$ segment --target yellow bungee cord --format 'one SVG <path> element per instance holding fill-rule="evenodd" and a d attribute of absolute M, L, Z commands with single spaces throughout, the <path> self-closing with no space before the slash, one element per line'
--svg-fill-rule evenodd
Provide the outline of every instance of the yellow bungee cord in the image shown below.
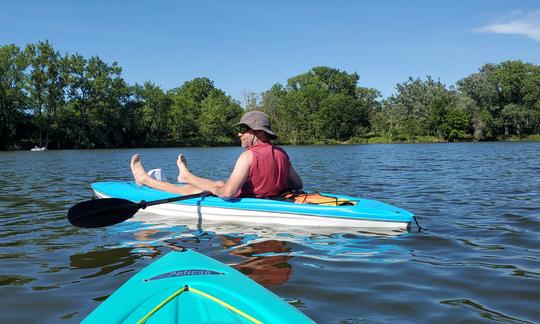
<path fill-rule="evenodd" d="M 232 311 L 257 324 L 261 324 L 264 323 L 260 321 L 247 314 L 231 305 L 217 298 L 199 290 L 192 287 L 188 287 L 187 285 L 172 294 L 154 308 L 136 323 L 138 324 L 143 324 L 155 313 L 173 299 L 178 296 L 184 292 L 193 292 L 209 299 L 223 306 Z"/>

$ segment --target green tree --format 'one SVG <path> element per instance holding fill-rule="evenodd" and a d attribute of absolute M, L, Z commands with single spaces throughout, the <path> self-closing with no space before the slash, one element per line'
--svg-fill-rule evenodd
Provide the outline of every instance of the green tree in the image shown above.
<path fill-rule="evenodd" d="M 323 138 L 329 139 L 346 140 L 360 133 L 362 127 L 366 127 L 366 121 L 368 118 L 368 113 L 358 100 L 351 96 L 340 94 L 331 94 L 322 101 L 315 124 L 319 129 L 318 134 L 321 134 Z"/>
<path fill-rule="evenodd" d="M 328 111 L 327 107 L 322 107 L 321 103 L 331 95 L 339 95 L 355 98 L 356 85 L 359 78 L 356 73 L 349 74 L 343 71 L 337 69 L 326 67 L 315 67 L 308 72 L 291 78 L 287 82 L 288 93 L 287 108 L 294 122 L 293 127 L 290 133 L 293 137 L 289 139 L 295 144 L 308 143 L 314 140 L 326 138 L 329 133 L 336 133 L 342 134 L 346 128 L 351 128 L 344 125 L 331 125 L 331 122 L 326 121 L 326 118 L 321 110 Z M 325 103 L 333 107 L 334 103 L 330 100 Z M 334 122 L 340 123 L 343 121 L 334 118 Z M 348 110 L 352 107 L 344 107 L 340 109 Z M 330 127 L 332 130 L 327 131 Z"/>
<path fill-rule="evenodd" d="M 261 98 L 260 109 L 267 114 L 273 129 L 279 136 L 279 140 L 284 142 L 288 139 L 290 139 L 290 133 L 293 128 L 294 120 L 290 117 L 294 114 L 287 110 L 286 101 L 287 92 L 281 84 L 276 83 L 268 90 L 261 94 Z"/>
<path fill-rule="evenodd" d="M 458 106 L 454 106 L 449 108 L 443 118 L 442 117 L 440 128 L 441 132 L 441 136 L 445 139 L 449 141 L 458 141 L 463 140 L 469 137 L 470 131 L 470 123 L 471 119 L 469 114 Z"/>
<path fill-rule="evenodd" d="M 205 142 L 206 142 L 213 146 L 217 144 L 233 144 L 236 132 L 231 126 L 238 121 L 243 111 L 239 104 L 224 94 L 221 90 L 213 89 L 205 99 L 201 103 L 201 114 L 199 120 L 199 128 Z"/>
<path fill-rule="evenodd" d="M 382 116 L 376 117 L 377 121 L 387 120 L 386 125 L 387 129 L 386 133 L 390 133 L 393 137 L 436 136 L 442 136 L 443 132 L 441 126 L 448 111 L 449 107 L 453 106 L 457 98 L 457 94 L 453 91 L 446 88 L 446 86 L 439 81 L 434 81 L 429 75 L 425 81 L 418 79 L 409 78 L 409 80 L 396 86 L 397 94 L 391 96 L 383 102 Z M 381 129 L 381 124 L 377 126 Z"/>
<path fill-rule="evenodd" d="M 140 117 L 141 127 L 144 131 L 145 139 L 145 143 L 152 145 L 153 144 L 163 143 L 168 140 L 169 128 L 168 120 L 172 103 L 172 99 L 158 86 L 148 81 L 142 86 L 136 84 L 133 90 L 138 99 L 141 104 L 140 109 L 141 112 Z"/>
<path fill-rule="evenodd" d="M 502 109 L 501 114 L 504 124 L 505 134 L 514 134 L 520 136 L 524 135 L 527 130 L 531 129 L 533 125 L 538 123 L 538 117 L 539 117 L 534 109 L 529 109 L 524 106 L 516 104 L 508 104 Z"/>
<path fill-rule="evenodd" d="M 359 77 L 356 73 L 349 74 L 344 71 L 328 67 L 320 66 L 314 68 L 308 72 L 288 79 L 288 87 L 294 90 L 300 90 L 306 88 L 319 88 L 330 94 L 341 94 L 349 96 L 354 96 L 355 94 L 356 87 Z"/>
<path fill-rule="evenodd" d="M 28 65 L 27 58 L 20 48 L 14 45 L 8 45 L 4 46 L 0 46 L 0 149 L 6 149 L 16 145 L 16 141 L 21 138 L 21 134 L 17 134 L 17 130 L 20 129 L 20 125 L 25 116 L 24 109 L 27 105 L 27 97 L 24 91 L 26 84 L 26 76 L 24 72 Z"/>
<path fill-rule="evenodd" d="M 60 55 L 47 41 L 28 45 L 25 50 L 28 56 L 31 68 L 29 77 L 28 88 L 31 100 L 31 104 L 34 110 L 34 121 L 38 127 L 39 139 L 39 145 L 47 147 L 49 143 L 49 136 L 53 130 L 53 125 L 56 124 L 57 112 L 64 104 L 64 94 L 66 82 Z M 43 141 L 43 135 L 45 135 L 45 139 Z"/>
<path fill-rule="evenodd" d="M 340 70 L 327 67 L 316 67 L 308 72 L 289 78 L 286 87 L 276 84 L 269 90 L 262 94 L 261 109 L 267 113 L 275 129 L 280 135 L 280 140 L 287 143 L 298 144 L 332 140 L 346 140 L 352 137 L 368 133 L 371 127 L 370 122 L 370 114 L 380 106 L 378 100 L 380 93 L 376 90 L 357 86 L 359 76 L 355 73 L 350 74 Z"/>
<path fill-rule="evenodd" d="M 125 144 L 126 123 L 121 118 L 130 94 L 130 89 L 121 76 L 121 69 L 116 62 L 109 65 L 96 56 L 87 60 L 79 54 L 69 56 L 69 76 L 68 80 L 69 88 L 70 109 L 73 111 L 72 115 L 77 122 L 74 126 L 76 130 L 76 147 L 107 147 Z"/>
<path fill-rule="evenodd" d="M 232 143 L 234 136 L 231 127 L 234 122 L 238 120 L 242 110 L 238 103 L 234 102 L 231 98 L 225 95 L 223 91 L 214 87 L 214 82 L 207 78 L 196 78 L 187 82 L 180 87 L 170 91 L 172 102 L 169 118 L 169 127 L 172 137 L 177 141 L 185 145 L 200 144 L 202 143 L 211 145 Z"/>
<path fill-rule="evenodd" d="M 169 129 L 174 140 L 180 143 L 187 144 L 195 143 L 200 140 L 200 133 L 198 120 L 201 113 L 201 103 L 209 94 L 214 88 L 213 81 L 207 78 L 196 78 L 192 80 L 185 82 L 181 87 L 170 90 L 169 94 L 172 101 L 169 120 Z"/>
<path fill-rule="evenodd" d="M 496 83 L 499 102 L 501 123 L 504 130 L 504 136 L 514 135 L 521 135 L 524 133 L 531 133 L 537 130 L 540 98 L 540 67 L 535 65 L 518 61 L 506 61 L 498 65 L 492 76 L 493 82 Z"/>
<path fill-rule="evenodd" d="M 486 131 L 482 132 L 475 128 L 475 135 L 484 133 L 489 137 L 531 134 L 539 131 L 540 123 L 540 67 L 532 64 L 519 61 L 506 61 L 499 64 L 486 64 L 480 68 L 479 72 L 471 75 L 457 82 L 458 90 L 475 101 L 478 108 L 473 116 L 476 125 L 482 126 Z"/>
<path fill-rule="evenodd" d="M 260 95 L 254 92 L 248 91 L 243 91 L 242 94 L 243 99 L 244 103 L 244 110 L 246 111 L 261 110 L 261 108 L 259 104 L 260 96 Z"/>

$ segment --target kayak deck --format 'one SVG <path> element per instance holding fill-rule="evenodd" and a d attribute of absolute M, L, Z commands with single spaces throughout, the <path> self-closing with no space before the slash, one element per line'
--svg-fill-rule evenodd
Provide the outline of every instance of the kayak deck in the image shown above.
<path fill-rule="evenodd" d="M 234 269 L 196 252 L 188 250 L 183 252 L 171 252 L 157 260 L 134 276 L 108 298 L 85 319 L 82 323 L 101 323 L 105 322 L 126 323 L 136 323 L 144 319 L 148 323 L 314 323 L 309 318 L 274 294 Z"/>
<path fill-rule="evenodd" d="M 409 227 L 413 219 L 413 214 L 405 210 L 379 201 L 325 193 L 323 194 L 340 199 L 353 201 L 355 205 L 337 206 L 330 206 L 311 204 L 301 204 L 280 200 L 253 198 L 244 198 L 226 199 L 210 196 L 202 198 L 196 198 L 148 207 L 146 211 L 166 216 L 178 218 L 202 218 L 208 220 L 227 222 L 247 222 L 255 224 L 276 224 L 296 226 L 325 227 L 349 227 L 365 229 L 375 229 L 379 228 L 397 230 L 405 230 Z M 101 182 L 92 184 L 92 188 L 99 198 L 122 198 L 135 202 L 156 200 L 178 196 L 178 195 L 165 192 L 146 187 L 139 187 L 133 182 Z"/>

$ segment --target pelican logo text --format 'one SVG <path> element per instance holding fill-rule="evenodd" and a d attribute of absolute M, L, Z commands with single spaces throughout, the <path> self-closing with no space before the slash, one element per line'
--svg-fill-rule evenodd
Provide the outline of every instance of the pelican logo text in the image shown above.
<path fill-rule="evenodd" d="M 175 277 L 188 276 L 209 275 L 221 275 L 225 273 L 210 270 L 200 269 L 189 269 L 187 270 L 182 270 L 169 272 L 155 276 L 149 279 L 145 279 L 145 281 L 153 280 L 157 280 L 167 278 Z"/>

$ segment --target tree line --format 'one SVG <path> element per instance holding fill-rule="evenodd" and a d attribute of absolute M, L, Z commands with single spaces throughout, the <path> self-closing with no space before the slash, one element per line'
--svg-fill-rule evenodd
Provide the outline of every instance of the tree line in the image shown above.
<path fill-rule="evenodd" d="M 246 110 L 262 110 L 269 116 L 282 144 L 302 144 L 347 142 L 364 142 L 379 138 L 383 141 L 405 141 L 429 138 L 449 141 L 505 139 L 514 136 L 526 136 L 540 133 L 540 66 L 518 61 L 506 61 L 499 64 L 487 64 L 450 87 L 428 76 L 424 79 L 412 78 L 396 86 L 397 92 L 384 100 L 377 89 L 358 86 L 359 78 L 357 73 L 350 73 L 329 67 L 316 67 L 305 73 L 289 78 L 285 85 L 277 83 L 264 93 L 244 93 L 244 106 L 216 87 L 211 79 L 201 77 L 185 82 L 177 88 L 166 90 L 149 81 L 143 84 L 128 85 L 122 77 L 122 68 L 116 63 L 108 64 L 97 56 L 86 58 L 79 54 L 61 54 L 46 41 L 28 45 L 22 49 L 14 45 L 0 46 L 0 149 L 27 149 L 35 145 L 51 148 L 99 148 L 116 147 L 230 145 L 237 142 L 235 130 L 231 127 Z"/>
<path fill-rule="evenodd" d="M 108 64 L 97 56 L 86 58 L 79 54 L 62 55 L 47 42 L 27 45 L 25 49 L 10 45 L 0 47 L 0 149 L 28 148 L 37 145 L 52 148 L 92 148 L 191 145 L 225 145 L 234 143 L 235 135 L 230 126 L 239 119 L 243 111 L 239 103 L 214 86 L 213 82 L 207 78 L 198 78 L 185 82 L 182 86 L 166 91 L 152 83 L 128 85 L 121 76 L 122 68 L 116 63 Z"/>

